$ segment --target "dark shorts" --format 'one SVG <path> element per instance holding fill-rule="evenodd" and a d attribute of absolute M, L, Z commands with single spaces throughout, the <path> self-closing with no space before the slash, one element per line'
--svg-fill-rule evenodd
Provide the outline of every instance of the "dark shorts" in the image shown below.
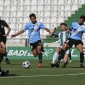
<path fill-rule="evenodd" d="M 0 43 L 2 41 L 5 45 L 6 43 L 6 37 L 2 35 L 0 35 Z"/>
<path fill-rule="evenodd" d="M 32 51 L 38 47 L 36 46 L 42 46 L 41 40 L 38 40 L 38 41 L 34 43 L 30 43 L 30 48 L 31 46 Z"/>
<path fill-rule="evenodd" d="M 82 44 L 84 43 L 80 40 L 77 40 L 69 38 L 68 38 L 65 43 L 67 43 L 68 44 L 70 48 L 74 45 L 75 45 L 75 47 L 80 44 L 84 45 Z"/>

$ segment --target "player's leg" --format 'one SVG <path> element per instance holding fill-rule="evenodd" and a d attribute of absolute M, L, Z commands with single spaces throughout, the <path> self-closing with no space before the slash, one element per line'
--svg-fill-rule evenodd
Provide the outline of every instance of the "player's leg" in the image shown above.
<path fill-rule="evenodd" d="M 10 62 L 7 56 L 7 50 L 4 56 L 7 64 L 10 64 Z M 4 35 L 3 40 L 3 42 L 6 46 L 6 37 Z M 5 47 L 5 49 L 6 49 L 6 48 Z"/>
<path fill-rule="evenodd" d="M 67 42 L 66 44 L 65 42 L 60 52 L 59 53 L 58 62 L 56 63 L 56 67 L 60 67 L 59 66 L 61 59 L 63 59 L 63 58 L 65 54 L 65 50 L 67 50 L 68 46 Z"/>
<path fill-rule="evenodd" d="M 3 59 L 5 52 L 6 54 L 6 48 L 5 50 L 6 47 L 4 43 L 2 41 L 0 44 L 1 48 L 0 49 L 0 66 Z M 0 74 L 1 76 L 5 76 L 9 73 L 8 69 L 5 73 L 1 68 L 1 65 L 0 68 Z"/>
<path fill-rule="evenodd" d="M 64 44 L 62 47 L 61 51 L 59 53 L 58 62 L 56 63 L 56 67 L 59 67 L 60 62 L 63 57 L 64 57 L 65 53 L 65 51 L 69 48 L 71 48 L 74 42 L 73 40 L 69 38 Z"/>
<path fill-rule="evenodd" d="M 68 57 L 69 57 L 69 62 L 72 62 L 71 55 L 71 50 Z"/>
<path fill-rule="evenodd" d="M 57 48 L 56 51 L 53 56 L 52 61 L 53 62 L 50 62 L 51 67 L 54 67 L 55 66 L 55 62 L 57 58 L 59 55 L 58 56 L 60 49 L 61 48 Z"/>
<path fill-rule="evenodd" d="M 58 53 L 59 55 L 60 48 L 57 48 L 56 51 L 53 56 L 52 63 L 56 63 L 55 62 L 58 57 Z"/>
<path fill-rule="evenodd" d="M 37 46 L 37 49 L 39 61 L 38 67 L 42 67 L 42 50 L 41 52 L 42 46 Z"/>
<path fill-rule="evenodd" d="M 64 63 L 62 67 L 63 68 L 65 68 L 68 62 L 68 55 L 69 57 L 70 50 L 68 50 L 70 49 L 66 50 L 63 61 Z"/>
<path fill-rule="evenodd" d="M 36 50 L 37 48 L 37 53 L 39 60 L 39 62 L 38 67 L 42 67 L 42 45 L 41 40 L 38 40 L 35 44 Z"/>
<path fill-rule="evenodd" d="M 35 58 L 38 54 L 37 49 L 33 49 L 32 52 Z"/>
<path fill-rule="evenodd" d="M 30 46 L 32 53 L 34 56 L 35 58 L 38 54 L 37 49 L 35 43 L 30 43 Z"/>
<path fill-rule="evenodd" d="M 83 68 L 84 66 L 83 67 L 84 57 L 83 48 L 83 44 L 82 43 L 77 45 L 76 44 L 76 48 L 79 50 L 80 54 L 80 67 Z"/>
<path fill-rule="evenodd" d="M 1 69 L 1 63 L 3 59 L 4 55 L 4 53 L 0 53 L 0 76 L 4 76 L 8 75 L 9 71 L 9 70 L 4 71 L 4 70 Z"/>

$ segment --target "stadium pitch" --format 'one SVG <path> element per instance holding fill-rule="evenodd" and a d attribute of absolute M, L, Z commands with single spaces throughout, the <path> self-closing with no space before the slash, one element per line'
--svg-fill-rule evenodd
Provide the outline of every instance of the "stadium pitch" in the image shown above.
<path fill-rule="evenodd" d="M 37 67 L 38 61 L 36 60 L 29 60 L 31 64 L 30 68 L 26 69 L 25 70 L 22 66 L 22 62 L 26 60 L 11 60 L 11 65 L 9 65 L 5 64 L 5 61 L 2 62 L 2 66 L 5 70 L 8 69 L 9 69 L 10 72 L 8 76 L 4 77 L 0 77 L 0 85 L 81 85 L 79 84 L 84 85 L 85 83 L 85 68 L 79 68 L 79 61 L 72 61 L 72 62 L 68 64 L 66 68 L 61 68 L 61 67 L 63 63 L 60 64 L 60 68 L 51 68 L 49 63 L 51 62 L 47 60 L 45 61 L 44 59 L 43 63 L 43 67 L 41 68 Z M 85 66 L 85 63 L 84 64 Z"/>

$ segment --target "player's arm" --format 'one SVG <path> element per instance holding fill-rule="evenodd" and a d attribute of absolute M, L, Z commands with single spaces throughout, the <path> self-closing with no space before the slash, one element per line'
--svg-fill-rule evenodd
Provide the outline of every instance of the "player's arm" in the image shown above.
<path fill-rule="evenodd" d="M 8 36 L 11 30 L 11 29 L 7 23 L 3 20 L 4 25 L 8 30 L 6 34 L 3 36 Z"/>
<path fill-rule="evenodd" d="M 15 37 L 25 32 L 28 28 L 27 24 L 24 29 L 23 29 L 17 33 L 12 35 L 11 37 Z"/>
<path fill-rule="evenodd" d="M 59 36 L 59 33 L 54 33 L 53 32 L 52 37 L 54 37 L 54 38 Z"/>
<path fill-rule="evenodd" d="M 52 36 L 52 32 L 41 23 L 39 27 L 41 28 L 39 29 L 43 29 L 45 30 L 50 34 L 48 35 Z"/>
<path fill-rule="evenodd" d="M 22 30 L 17 33 L 12 35 L 11 37 L 15 37 L 25 32 L 23 31 L 25 30 Z"/>
<path fill-rule="evenodd" d="M 52 33 L 54 34 L 56 32 L 57 28 L 56 27 L 54 28 Z"/>
<path fill-rule="evenodd" d="M 48 33 L 49 31 L 50 36 L 52 36 L 52 32 L 47 28 L 45 29 Z"/>

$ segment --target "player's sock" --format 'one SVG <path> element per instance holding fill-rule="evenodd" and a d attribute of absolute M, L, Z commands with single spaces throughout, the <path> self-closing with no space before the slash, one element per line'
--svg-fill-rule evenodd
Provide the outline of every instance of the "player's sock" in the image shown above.
<path fill-rule="evenodd" d="M 41 51 L 44 52 L 44 47 L 42 45 Z"/>
<path fill-rule="evenodd" d="M 83 64 L 84 58 L 84 53 L 80 53 L 80 65 Z"/>
<path fill-rule="evenodd" d="M 61 67 L 64 68 L 65 68 L 68 63 L 69 62 L 64 62 L 63 66 Z"/>
<path fill-rule="evenodd" d="M 42 53 L 40 53 L 38 54 L 39 62 L 40 63 L 42 63 Z"/>
<path fill-rule="evenodd" d="M 53 64 L 55 62 L 58 56 L 58 53 L 56 52 L 55 51 L 52 61 Z"/>
<path fill-rule="evenodd" d="M 7 51 L 4 55 L 5 58 L 7 58 Z"/>
<path fill-rule="evenodd" d="M 69 54 L 69 60 L 71 60 L 71 51 Z"/>
<path fill-rule="evenodd" d="M 0 64 L 2 62 L 4 55 L 3 53 L 0 53 Z"/>
<path fill-rule="evenodd" d="M 0 67 L 0 72 L 2 72 L 1 65 Z"/>
<path fill-rule="evenodd" d="M 63 49 L 61 49 L 60 53 L 59 51 L 58 63 L 60 63 L 61 59 L 63 59 L 64 55 L 65 54 Z"/>
<path fill-rule="evenodd" d="M 61 51 L 59 53 L 58 62 L 56 63 L 56 67 L 59 67 L 60 62 L 63 57 L 64 57 L 64 53 L 65 54 L 63 49 L 61 49 Z"/>
<path fill-rule="evenodd" d="M 8 64 L 10 64 L 10 62 L 7 56 L 7 51 L 4 56 L 5 56 L 6 62 Z"/>

